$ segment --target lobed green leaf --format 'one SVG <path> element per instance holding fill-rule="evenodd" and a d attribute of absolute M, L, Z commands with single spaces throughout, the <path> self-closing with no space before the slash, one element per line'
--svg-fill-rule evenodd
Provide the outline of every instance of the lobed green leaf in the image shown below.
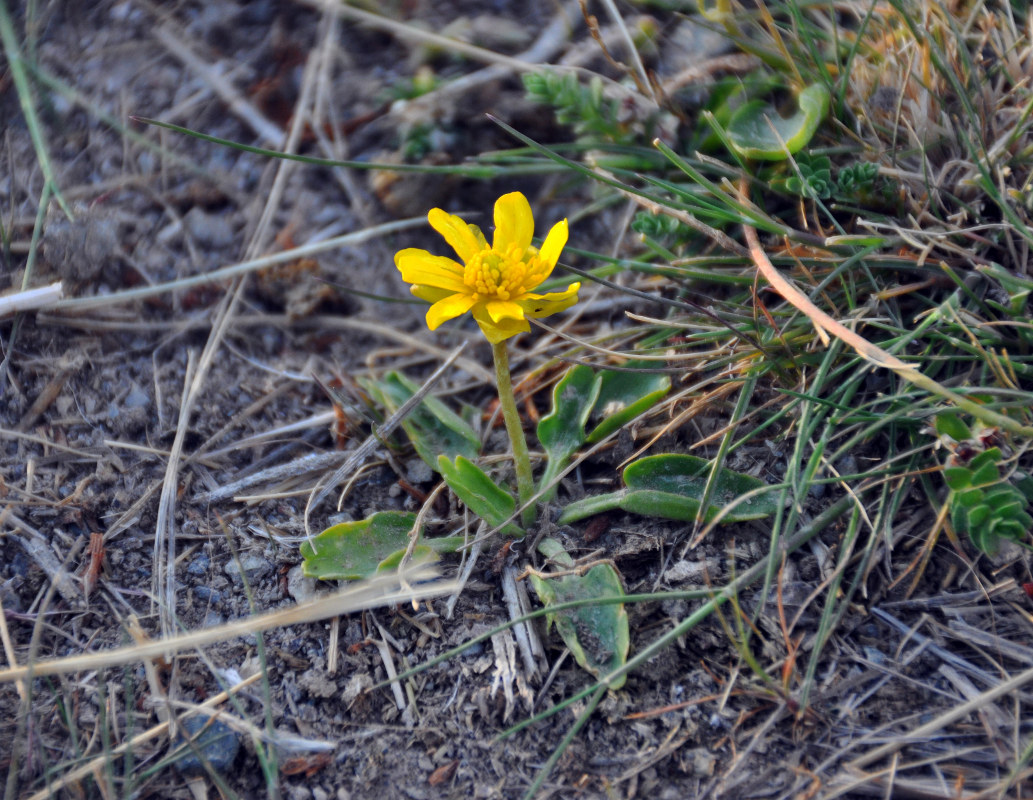
<path fill-rule="evenodd" d="M 416 514 L 403 512 L 383 511 L 363 520 L 334 525 L 313 538 L 302 543 L 300 549 L 303 559 L 303 572 L 305 576 L 325 580 L 358 580 L 371 577 L 395 556 L 400 559 L 408 545 L 411 533 L 416 523 Z M 453 552 L 465 543 L 464 537 L 444 537 L 424 540 L 421 546 L 435 553 Z"/>
<path fill-rule="evenodd" d="M 555 627 L 581 667 L 597 677 L 607 674 L 623 666 L 626 661 L 630 642 L 629 621 L 623 602 L 603 605 L 588 605 L 546 615 L 547 625 Z M 574 601 L 623 597 L 624 593 L 619 574 L 610 563 L 595 565 L 582 575 L 570 574 L 554 579 L 531 573 L 530 582 L 545 608 L 563 603 Z M 621 675 L 609 688 L 618 689 L 624 684 L 625 676 Z M 569 556 L 564 560 L 554 553 L 553 558 L 561 563 L 570 561 Z"/>

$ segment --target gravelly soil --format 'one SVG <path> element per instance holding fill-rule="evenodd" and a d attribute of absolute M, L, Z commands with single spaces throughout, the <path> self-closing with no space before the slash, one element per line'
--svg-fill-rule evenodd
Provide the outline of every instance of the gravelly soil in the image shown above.
<path fill-rule="evenodd" d="M 178 427 L 186 428 L 174 497 L 176 620 L 189 631 L 291 604 L 315 589 L 297 575 L 306 497 L 318 474 L 254 487 L 251 500 L 206 501 L 209 492 L 257 470 L 335 448 L 327 399 L 309 377 L 397 367 L 423 377 L 454 344 L 471 337 L 466 356 L 487 367 L 489 352 L 462 327 L 427 336 L 418 309 L 349 293 L 406 297 L 391 260 L 395 249 L 434 240 L 417 230 L 374 238 L 250 276 L 241 287 L 225 279 L 129 302 L 48 311 L 0 324 L 7 367 L 0 404 L 4 528 L 0 535 L 0 596 L 18 663 L 102 650 L 125 643 L 131 615 L 154 637 L 155 532 L 162 488 Z M 275 147 L 217 92 L 201 67 L 220 76 L 275 129 L 289 125 L 310 55 L 325 47 L 330 78 L 317 86 L 336 155 L 369 161 L 398 157 L 399 132 L 425 121 L 426 109 L 390 105 L 391 92 L 423 66 L 448 76 L 472 73 L 476 65 L 347 21 L 334 25 L 301 3 L 139 3 L 106 1 L 83 4 L 42 3 L 35 19 L 35 59 L 71 91 L 42 91 L 39 104 L 59 184 L 77 213 L 73 223 L 51 206 L 33 284 L 61 279 L 69 298 L 99 297 L 208 272 L 252 256 L 424 212 L 435 203 L 466 211 L 486 208 L 501 191 L 523 189 L 546 225 L 586 204 L 587 190 L 553 178 L 484 182 L 295 167 L 257 244 L 252 237 L 272 192 L 275 166 L 268 159 L 129 122 L 129 115 L 157 118 L 231 139 Z M 575 720 L 569 709 L 500 742 L 500 731 L 590 684 L 569 658 L 546 680 L 520 669 L 505 687 L 506 640 L 486 642 L 408 682 L 402 696 L 372 686 L 387 677 L 385 656 L 399 669 L 428 659 L 506 620 L 491 542 L 451 617 L 442 600 L 341 618 L 335 632 L 329 622 L 279 628 L 263 637 L 264 655 L 253 635 L 181 657 L 158 677 L 174 700 L 196 703 L 219 691 L 220 681 L 265 667 L 265 681 L 242 693 L 233 714 L 283 734 L 328 743 L 328 750 L 282 753 L 276 787 L 289 798 L 518 797 Z M 906 540 L 899 556 L 888 551 L 857 606 L 841 621 L 818 673 L 819 694 L 806 715 L 748 674 L 717 618 L 706 621 L 608 695 L 561 758 L 544 792 L 564 797 L 783 797 L 846 791 L 835 754 L 867 731 L 891 724 L 890 736 L 957 703 L 959 683 L 944 676 L 942 652 L 908 640 L 866 609 L 893 598 L 887 583 L 915 553 Z M 46 789 L 49 771 L 98 754 L 159 721 L 143 667 L 134 665 L 34 682 L 28 717 L 14 685 L 0 684 L 0 763 L 17 798 Z M 553 532 L 576 554 L 615 558 L 629 591 L 695 588 L 721 583 L 767 556 L 765 524 L 739 524 L 686 553 L 686 526 L 613 514 L 601 534 L 587 523 Z M 508 74 L 434 105 L 432 158 L 445 161 L 512 144 L 483 114 L 490 110 L 531 135 L 549 140 L 561 135 Z M 462 33 L 481 46 L 512 55 L 528 48 L 557 7 L 542 3 L 387 3 L 379 10 L 431 29 Z M 13 218 L 13 253 L 4 263 L 11 286 L 20 284 L 42 178 L 13 87 L 6 81 L 0 101 L 4 135 L 0 184 Z M 76 780 L 57 796 L 188 797 L 191 792 L 179 768 L 160 764 L 169 742 L 159 736 L 140 745 L 106 777 Z M 379 510 L 419 508 L 415 495 L 434 488 L 403 456 L 402 476 L 388 463 L 373 467 L 352 488 L 340 515 L 327 504 L 314 510 L 309 529 Z M 819 613 L 806 608 L 844 528 L 839 520 L 785 564 L 782 600 L 809 650 Z M 997 635 L 1023 642 L 1022 593 L 1013 589 L 966 616 L 921 603 L 885 607 L 910 625 L 929 611 L 939 646 L 959 647 L 950 625 L 995 622 Z M 630 606 L 633 653 L 689 614 L 697 603 L 681 600 Z M 224 776 L 227 790 L 243 797 L 272 793 L 247 736 Z M 960 557 L 932 561 L 916 598 L 973 591 Z M 183 426 L 183 391 L 230 297 L 237 303 Z M 625 440 L 564 487 L 567 493 L 602 490 L 634 443 Z M 730 467 L 779 481 L 786 454 L 775 444 L 737 453 Z M 722 426 L 729 410 L 717 404 L 659 444 L 681 450 Z M 30 549 L 35 533 L 56 562 L 67 556 L 76 591 L 47 596 L 51 582 Z M 573 241 L 610 249 L 623 212 L 609 211 L 578 223 Z M 769 665 L 786 659 L 773 595 L 754 646 Z M 470 367 L 445 380 L 467 401 L 487 405 L 487 385 Z M 96 589 L 82 596 L 90 534 L 103 534 L 105 557 Z M 918 497 L 893 528 L 899 541 L 929 521 Z M 308 125 L 300 149 L 325 156 L 326 131 Z M 311 418 L 309 426 L 255 443 L 248 438 Z M 980 758 L 991 752 L 975 716 L 968 729 Z M 551 666 L 561 659 L 562 643 L 542 629 Z M 601 308 L 592 324 L 623 325 L 621 314 Z M 809 517 L 827 507 L 831 494 L 807 498 Z M 679 41 L 676 18 L 665 19 L 672 49 Z M 576 13 L 571 41 L 586 41 Z M 750 610 L 761 600 L 747 592 L 741 602 Z M 453 530 L 446 514 L 437 530 Z"/>

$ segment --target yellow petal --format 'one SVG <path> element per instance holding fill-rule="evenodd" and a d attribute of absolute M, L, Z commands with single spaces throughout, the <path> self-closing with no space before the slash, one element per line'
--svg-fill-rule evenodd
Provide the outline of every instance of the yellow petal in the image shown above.
<path fill-rule="evenodd" d="M 527 199 L 518 191 L 501 196 L 495 205 L 494 212 L 495 230 L 492 249 L 500 253 L 505 252 L 511 245 L 515 245 L 521 250 L 526 249 L 531 243 L 534 227 L 533 215 Z"/>
<path fill-rule="evenodd" d="M 523 308 L 516 302 L 510 301 L 492 300 L 485 303 L 485 309 L 489 317 L 494 323 L 498 323 L 505 319 L 523 320 L 524 316 Z"/>
<path fill-rule="evenodd" d="M 466 294 L 453 294 L 434 303 L 428 311 L 426 317 L 426 321 L 430 330 L 434 330 L 444 322 L 460 316 L 468 311 L 475 304 L 472 295 Z"/>
<path fill-rule="evenodd" d="M 548 266 L 549 273 L 557 262 L 562 250 L 566 243 L 568 238 L 568 227 L 567 220 L 565 219 L 553 226 L 545 240 L 539 253 L 539 260 Z"/>
<path fill-rule="evenodd" d="M 575 304 L 578 299 L 577 295 L 581 284 L 577 282 L 569 285 L 568 289 L 562 292 L 547 293 L 543 295 L 528 293 L 516 301 L 521 307 L 526 316 L 532 318 L 541 318 L 565 310 Z"/>
<path fill-rule="evenodd" d="M 410 287 L 411 294 L 420 299 L 433 304 L 446 297 L 455 293 L 451 291 L 434 287 L 415 284 Z"/>
<path fill-rule="evenodd" d="M 402 274 L 402 279 L 409 283 L 447 289 L 453 292 L 463 292 L 468 291 L 463 281 L 464 268 L 451 259 L 433 255 L 424 250 L 411 248 L 398 252 L 395 257 L 395 264 Z"/>
<path fill-rule="evenodd" d="M 490 343 L 496 344 L 519 333 L 529 331 L 530 327 L 529 323 L 525 320 L 503 319 L 495 323 L 488 314 L 483 304 L 478 303 L 473 309 L 473 316 L 483 334 Z"/>
<path fill-rule="evenodd" d="M 431 226 L 441 235 L 456 252 L 463 262 L 467 262 L 477 253 L 488 248 L 487 244 L 479 229 L 468 224 L 458 216 L 449 214 L 441 209 L 435 208 L 428 213 L 428 220 Z"/>

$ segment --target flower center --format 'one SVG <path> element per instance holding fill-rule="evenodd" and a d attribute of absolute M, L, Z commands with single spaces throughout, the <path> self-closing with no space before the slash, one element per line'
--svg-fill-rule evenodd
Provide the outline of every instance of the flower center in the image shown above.
<path fill-rule="evenodd" d="M 466 263 L 464 273 L 464 283 L 472 292 L 475 300 L 487 299 L 504 301 L 521 295 L 538 285 L 544 278 L 544 271 L 536 248 L 530 247 L 523 250 L 515 245 L 509 245 L 502 253 L 487 248 L 476 254 Z"/>

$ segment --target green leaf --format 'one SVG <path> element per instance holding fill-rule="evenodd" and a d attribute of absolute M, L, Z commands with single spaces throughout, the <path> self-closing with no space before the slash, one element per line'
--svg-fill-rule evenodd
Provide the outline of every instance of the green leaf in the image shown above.
<path fill-rule="evenodd" d="M 969 487 L 972 482 L 972 470 L 966 467 L 956 466 L 946 466 L 943 471 L 944 478 L 949 488 L 956 491 Z"/>
<path fill-rule="evenodd" d="M 630 641 L 628 617 L 624 605 L 620 604 L 592 605 L 546 614 L 547 625 L 555 627 L 581 667 L 598 678 L 622 666 L 626 662 Z M 542 604 L 546 607 L 577 600 L 599 599 L 624 596 L 621 580 L 615 568 L 609 564 L 597 564 L 582 575 L 571 574 L 558 578 L 550 579 L 531 573 L 530 581 Z M 623 685 L 626 677 L 622 676 L 610 686 L 616 690 Z"/>
<path fill-rule="evenodd" d="M 970 508 L 983 502 L 984 498 L 983 490 L 978 488 L 973 488 L 960 491 L 955 494 L 955 504 Z"/>
<path fill-rule="evenodd" d="M 985 491 L 985 502 L 997 510 L 1003 505 L 1013 501 L 1021 502 L 1024 500 L 1014 487 L 1006 483 L 1000 483 Z"/>
<path fill-rule="evenodd" d="M 969 523 L 969 509 L 963 506 L 956 504 L 952 504 L 950 510 L 950 516 L 952 525 L 957 532 L 963 535 L 972 535 L 972 528 Z"/>
<path fill-rule="evenodd" d="M 772 161 L 785 160 L 788 154 L 796 153 L 809 143 L 821 122 L 828 113 L 830 100 L 829 92 L 824 85 L 814 84 L 801 91 L 798 100 L 799 110 L 789 118 L 783 118 L 763 101 L 757 100 L 749 102 L 736 111 L 728 124 L 727 133 L 729 140 L 738 153 L 747 158 Z"/>
<path fill-rule="evenodd" d="M 444 454 L 437 459 L 436 467 L 446 482 L 468 509 L 494 527 L 500 526 L 515 513 L 516 501 L 514 497 L 495 483 L 483 470 L 463 456 L 457 456 L 453 463 Z M 501 532 L 505 535 L 519 538 L 524 536 L 524 531 L 514 523 L 510 522 L 503 527 Z"/>
<path fill-rule="evenodd" d="M 433 469 L 437 470 L 438 456 L 442 454 L 452 458 L 462 455 L 473 460 L 480 453 L 480 438 L 469 424 L 437 398 L 428 395 L 402 422 L 402 426 L 421 458 Z M 381 404 L 392 411 L 396 410 L 418 391 L 419 385 L 397 372 L 390 372 L 380 381 L 365 380 L 360 383 Z"/>
<path fill-rule="evenodd" d="M 625 488 L 614 492 L 589 496 L 579 500 L 569 503 L 564 509 L 557 520 L 557 524 L 566 524 L 609 511 L 620 509 L 628 492 Z"/>
<path fill-rule="evenodd" d="M 605 370 L 600 373 L 601 383 L 599 394 L 590 418 L 598 423 L 585 440 L 594 444 L 642 414 L 661 400 L 669 392 L 671 385 L 670 378 L 666 373 Z M 654 362 L 644 361 L 629 361 L 625 366 L 632 369 L 651 366 Z"/>
<path fill-rule="evenodd" d="M 384 573 L 397 569 L 401 562 L 406 552 L 406 548 L 400 548 L 387 556 L 378 564 L 377 573 Z M 413 560 L 421 563 L 428 562 L 436 562 L 438 559 L 438 554 L 433 547 L 426 544 L 419 544 L 414 547 L 411 556 Z M 462 537 L 450 537 L 456 539 L 461 540 Z M 457 547 L 462 545 L 461 541 Z"/>
<path fill-rule="evenodd" d="M 1017 517 L 1018 514 L 1024 511 L 1025 504 L 1022 499 L 1013 497 L 1010 501 L 992 505 L 994 515 L 998 518 L 1004 520 Z M 991 506 L 988 505 L 986 509 L 990 510 Z"/>
<path fill-rule="evenodd" d="M 1033 502 L 1033 477 L 1022 473 L 1017 472 L 1012 476 L 1012 480 L 1016 488 L 1028 502 Z"/>
<path fill-rule="evenodd" d="M 1015 520 L 1007 519 L 999 519 L 992 522 L 991 533 L 996 536 L 1010 540 L 1019 543 L 1027 532 L 1025 528 Z"/>
<path fill-rule="evenodd" d="M 992 485 L 1000 481 L 1000 475 L 997 463 L 993 461 L 986 461 L 976 466 L 976 458 L 972 462 L 973 470 L 973 474 L 971 480 L 973 487 L 984 487 Z"/>
<path fill-rule="evenodd" d="M 416 515 L 412 513 L 387 511 L 377 513 L 367 519 L 335 525 L 301 544 L 300 551 L 303 558 L 303 571 L 305 576 L 325 580 L 356 580 L 370 577 L 376 573 L 384 561 L 408 546 L 410 534 L 416 522 Z M 423 540 L 423 545 L 438 553 L 453 552 L 465 543 L 464 537 L 444 537 Z"/>
<path fill-rule="evenodd" d="M 571 457 L 585 440 L 584 427 L 599 394 L 601 381 L 589 366 L 579 365 L 571 368 L 564 377 L 553 389 L 553 410 L 540 420 L 537 429 L 538 437 L 548 456 L 546 468 L 538 486 L 543 489 L 549 487 L 542 497 L 542 501 L 549 501 L 556 495 L 555 478 L 567 465 Z"/>
<path fill-rule="evenodd" d="M 626 489 L 600 496 L 592 497 L 569 504 L 558 518 L 558 524 L 566 524 L 615 507 L 633 513 L 681 521 L 694 521 L 698 513 L 711 465 L 708 460 L 689 455 L 661 454 L 644 458 L 630 464 L 623 473 Z M 710 520 L 739 497 L 767 485 L 759 479 L 723 468 L 719 473 L 706 518 Z M 768 517 L 777 510 L 775 492 L 761 494 L 737 505 L 722 518 L 725 523 Z"/>
<path fill-rule="evenodd" d="M 972 529 L 983 525 L 990 518 L 991 512 L 990 506 L 986 505 L 979 505 L 969 509 L 963 509 L 966 513 L 966 523 L 967 529 Z"/>
<path fill-rule="evenodd" d="M 952 412 L 944 412 L 936 415 L 934 422 L 934 427 L 937 433 L 942 436 L 945 435 L 950 437 L 957 442 L 961 442 L 971 438 L 971 431 L 968 425 L 964 423 L 958 415 Z"/>
<path fill-rule="evenodd" d="M 999 548 L 997 537 L 985 529 L 981 529 L 970 533 L 970 538 L 974 545 L 982 552 L 992 556 L 996 554 Z"/>
<path fill-rule="evenodd" d="M 995 465 L 1001 461 L 1002 457 L 1001 449 L 994 447 L 983 451 L 972 458 L 969 464 L 970 468 L 974 471 L 989 463 Z"/>

